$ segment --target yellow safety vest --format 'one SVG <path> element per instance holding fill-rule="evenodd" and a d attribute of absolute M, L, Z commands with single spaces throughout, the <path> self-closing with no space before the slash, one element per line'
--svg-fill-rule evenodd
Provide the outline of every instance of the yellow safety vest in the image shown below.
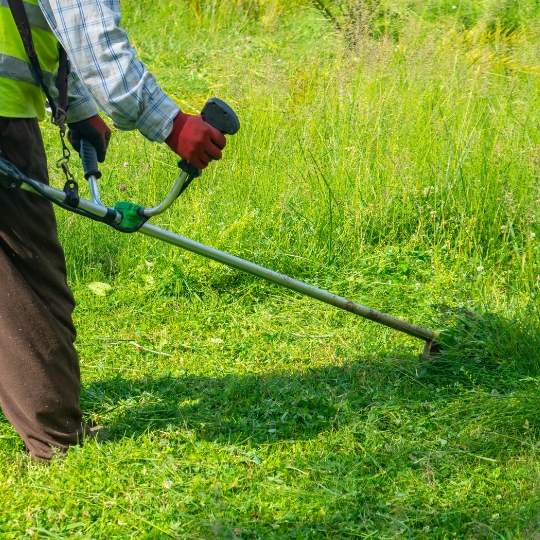
<path fill-rule="evenodd" d="M 8 4 L 7 0 L 0 0 L 0 116 L 14 118 L 37 118 L 42 121 L 45 117 L 45 97 L 33 75 L 25 49 Z M 54 73 L 57 69 L 59 56 L 57 39 L 52 32 L 36 0 L 24 0 L 24 6 L 27 13 L 36 52 L 39 58 L 45 82 L 50 87 L 54 86 Z"/>

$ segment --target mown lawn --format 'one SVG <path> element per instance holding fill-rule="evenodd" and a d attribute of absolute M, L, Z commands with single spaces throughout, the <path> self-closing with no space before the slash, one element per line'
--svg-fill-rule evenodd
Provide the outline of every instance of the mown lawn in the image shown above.
<path fill-rule="evenodd" d="M 125 24 L 141 56 L 185 110 L 195 112 L 211 94 L 225 99 L 238 111 L 243 127 L 229 142 L 223 162 L 213 165 L 156 224 L 409 321 L 443 331 L 444 353 L 429 363 L 419 361 L 419 341 L 139 235 L 127 236 L 58 211 L 59 227 L 78 304 L 75 314 L 83 379 L 82 406 L 88 422 L 111 427 L 106 440 L 74 448 L 47 467 L 31 463 L 10 424 L 0 415 L 0 538 L 215 538 L 532 539 L 540 537 L 538 452 L 540 420 L 539 206 L 539 16 L 533 2 L 453 2 L 367 2 L 351 12 L 331 3 L 331 16 L 300 2 L 136 2 L 124 1 Z M 150 205 L 162 199 L 177 174 L 174 156 L 136 134 L 115 132 L 101 185 L 106 203 L 125 198 Z M 60 150 L 53 128 L 43 125 L 51 165 Z M 61 186 L 61 176 L 50 166 L 53 183 Z"/>

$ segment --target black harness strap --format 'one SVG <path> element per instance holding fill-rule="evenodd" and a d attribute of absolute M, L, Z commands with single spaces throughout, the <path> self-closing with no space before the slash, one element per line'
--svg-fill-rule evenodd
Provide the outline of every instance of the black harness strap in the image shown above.
<path fill-rule="evenodd" d="M 30 61 L 31 69 L 36 80 L 47 99 L 51 108 L 54 124 L 61 125 L 65 123 L 67 110 L 68 98 L 67 78 L 69 70 L 69 65 L 66 52 L 60 44 L 59 49 L 59 66 L 55 83 L 59 93 L 58 103 L 55 102 L 50 93 L 50 90 L 45 82 L 33 41 L 28 16 L 24 7 L 23 0 L 7 0 L 18 30 L 24 45 L 25 51 Z"/>
<path fill-rule="evenodd" d="M 63 111 L 67 120 L 68 100 L 68 78 L 70 67 L 66 51 L 59 43 L 59 65 L 56 78 L 55 85 L 57 88 L 59 93 L 58 102 L 58 108 Z"/>
<path fill-rule="evenodd" d="M 78 185 L 70 171 L 68 165 L 70 153 L 64 139 L 66 127 L 68 102 L 68 84 L 69 64 L 65 49 L 59 44 L 59 64 L 55 84 L 59 94 L 58 102 L 55 102 L 50 93 L 50 89 L 45 82 L 33 41 L 28 16 L 24 7 L 23 0 L 7 0 L 28 57 L 30 61 L 31 70 L 36 81 L 48 100 L 52 115 L 52 122 L 59 127 L 64 156 L 58 161 L 57 165 L 62 168 L 66 178 L 64 189 L 66 196 L 63 207 L 78 208 L 79 202 Z"/>

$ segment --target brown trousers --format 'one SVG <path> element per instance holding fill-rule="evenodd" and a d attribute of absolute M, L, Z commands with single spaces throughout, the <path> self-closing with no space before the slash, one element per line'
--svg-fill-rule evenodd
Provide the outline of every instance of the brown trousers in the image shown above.
<path fill-rule="evenodd" d="M 80 391 L 80 373 L 77 353 L 73 345 L 76 335 L 71 315 L 74 307 L 73 295 L 67 285 L 64 253 L 57 236 L 56 222 L 51 202 L 19 189 L 0 189 L 0 403 L 4 413 L 24 442 L 32 457 L 49 460 L 55 448 L 64 450 L 71 445 L 77 444 L 87 432 L 78 403 Z M 26 175 L 48 184 L 46 157 L 37 119 L 11 119 L 0 117 L 0 156 L 12 162 Z"/>

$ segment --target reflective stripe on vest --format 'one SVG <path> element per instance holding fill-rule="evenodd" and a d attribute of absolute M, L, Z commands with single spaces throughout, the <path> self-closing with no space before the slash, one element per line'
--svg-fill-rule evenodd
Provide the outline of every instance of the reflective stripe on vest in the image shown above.
<path fill-rule="evenodd" d="M 45 117 L 44 96 L 32 72 L 21 38 L 14 21 L 7 0 L 0 0 L 0 116 L 23 118 L 36 117 L 41 120 Z M 36 0 L 25 0 L 24 5 L 29 19 L 34 43 L 46 83 L 51 86 L 54 79 L 53 74 L 58 64 L 58 42 L 48 26 L 45 18 Z"/>
<path fill-rule="evenodd" d="M 31 27 L 36 28 L 47 31 L 50 31 L 50 28 L 46 20 L 44 15 L 39 6 L 28 2 L 23 2 L 25 5 L 25 10 L 27 13 L 29 21 Z M 9 10 L 9 5 L 8 0 L 0 0 L 0 7 L 7 7 Z"/>
<path fill-rule="evenodd" d="M 39 87 L 39 85 L 33 74 L 29 63 L 21 59 L 6 55 L 0 53 L 0 73 L 2 77 L 8 78 L 13 80 L 22 82 Z M 53 76 L 51 73 L 42 71 L 45 83 L 50 87 L 53 81 Z"/>

